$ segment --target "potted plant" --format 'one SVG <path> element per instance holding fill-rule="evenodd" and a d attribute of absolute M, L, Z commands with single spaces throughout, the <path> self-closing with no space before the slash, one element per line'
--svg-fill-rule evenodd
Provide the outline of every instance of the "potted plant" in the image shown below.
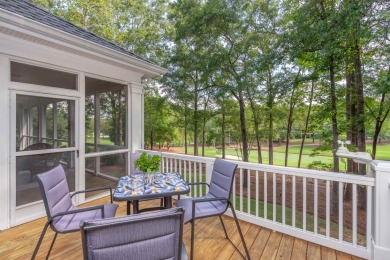
<path fill-rule="evenodd" d="M 161 161 L 161 157 L 158 155 L 152 155 L 154 156 L 149 155 L 145 152 L 143 152 L 140 157 L 135 160 L 134 162 L 134 166 L 143 172 L 152 175 L 148 178 L 152 183 L 154 178 L 154 173 L 158 171 L 160 168 Z"/>

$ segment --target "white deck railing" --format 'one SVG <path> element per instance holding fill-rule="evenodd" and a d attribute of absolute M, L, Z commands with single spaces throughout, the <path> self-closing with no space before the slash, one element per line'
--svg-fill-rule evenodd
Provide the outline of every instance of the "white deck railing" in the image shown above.
<path fill-rule="evenodd" d="M 232 201 L 240 219 L 274 230 L 363 258 L 370 258 L 372 215 L 373 208 L 372 201 L 375 178 L 339 173 L 267 165 L 234 161 L 238 166 L 232 192 Z M 163 171 L 173 171 L 181 173 L 187 182 L 210 182 L 214 159 L 203 157 L 169 153 L 163 153 Z M 338 197 L 338 212 L 337 216 L 332 216 L 331 211 L 332 185 L 337 185 Z M 191 190 L 190 196 L 197 197 L 206 194 L 206 185 Z M 348 184 L 352 189 L 352 201 L 344 201 L 344 189 Z M 364 210 L 358 208 L 358 201 L 362 199 L 366 200 L 366 206 Z M 244 184 L 245 174 L 247 178 L 247 185 Z M 358 192 L 359 188 L 364 192 Z"/>

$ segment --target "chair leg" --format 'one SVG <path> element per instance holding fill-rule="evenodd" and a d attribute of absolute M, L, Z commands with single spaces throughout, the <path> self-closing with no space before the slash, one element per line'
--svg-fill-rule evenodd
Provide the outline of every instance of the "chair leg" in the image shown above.
<path fill-rule="evenodd" d="M 232 205 L 230 201 L 228 202 L 232 211 L 237 228 L 239 232 L 240 237 L 244 247 L 246 255 L 247 255 L 247 259 L 250 260 L 250 257 L 249 252 L 247 248 L 246 243 L 243 236 L 238 220 L 233 206 Z"/>
<path fill-rule="evenodd" d="M 227 239 L 229 239 L 225 226 L 223 220 L 221 216 L 219 216 L 220 221 L 223 227 L 224 232 Z"/>
<path fill-rule="evenodd" d="M 194 240 L 195 226 L 195 222 L 193 219 L 191 222 L 191 245 L 190 260 L 193 260 L 194 250 Z"/>
<path fill-rule="evenodd" d="M 54 237 L 52 241 L 51 245 L 47 254 L 46 260 L 49 259 L 49 256 L 51 252 L 53 247 L 58 233 L 55 233 Z"/>
<path fill-rule="evenodd" d="M 44 236 L 50 223 L 48 220 L 45 225 L 43 229 L 37 244 L 35 249 L 31 258 L 31 260 L 35 259 L 35 258 L 37 254 L 41 244 Z"/>

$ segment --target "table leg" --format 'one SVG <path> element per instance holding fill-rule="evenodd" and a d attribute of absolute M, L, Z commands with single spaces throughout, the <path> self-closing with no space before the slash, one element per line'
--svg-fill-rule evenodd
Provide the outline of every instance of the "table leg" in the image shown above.
<path fill-rule="evenodd" d="M 130 206 L 131 202 L 129 201 L 127 201 L 127 215 L 130 215 Z"/>
<path fill-rule="evenodd" d="M 138 214 L 139 212 L 139 201 L 137 200 L 133 200 L 133 214 Z"/>
<path fill-rule="evenodd" d="M 164 207 L 167 208 L 172 208 L 172 197 L 170 196 L 168 197 L 164 197 Z"/>

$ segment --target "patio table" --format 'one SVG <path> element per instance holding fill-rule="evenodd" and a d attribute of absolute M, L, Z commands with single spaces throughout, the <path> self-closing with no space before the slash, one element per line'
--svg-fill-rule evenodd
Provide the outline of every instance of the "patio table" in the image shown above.
<path fill-rule="evenodd" d="M 179 173 L 172 172 L 170 173 L 156 173 L 156 177 L 154 183 L 150 184 L 145 184 L 144 175 L 140 174 L 133 176 L 127 176 L 121 177 L 113 195 L 113 199 L 116 201 L 127 201 L 127 215 L 130 215 L 130 204 L 133 203 L 133 214 L 136 214 L 140 212 L 139 205 L 139 201 L 156 198 L 164 198 L 164 207 L 158 207 L 142 209 L 143 211 L 166 208 L 172 208 L 172 196 L 185 194 L 189 193 L 190 189 L 186 182 L 184 181 Z"/>

